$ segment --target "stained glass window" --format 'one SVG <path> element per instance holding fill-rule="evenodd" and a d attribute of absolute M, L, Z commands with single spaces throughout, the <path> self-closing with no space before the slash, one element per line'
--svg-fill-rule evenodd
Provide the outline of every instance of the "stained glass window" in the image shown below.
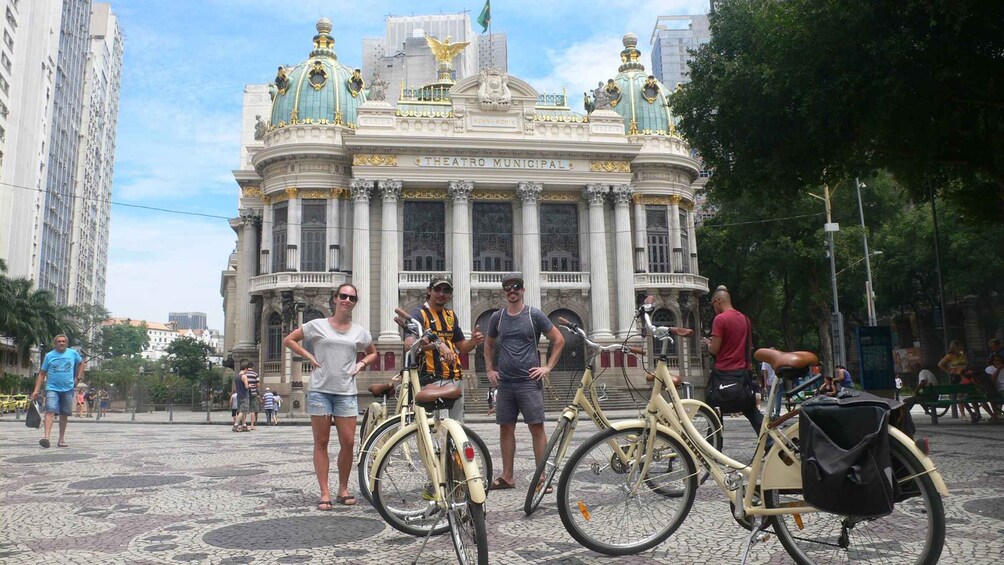
<path fill-rule="evenodd" d="M 473 260 L 472 267 L 474 271 L 511 271 L 513 267 L 513 249 L 512 236 L 513 218 L 512 205 L 508 203 L 499 203 L 477 202 L 473 204 Z"/>
<path fill-rule="evenodd" d="M 316 272 L 325 271 L 326 250 L 326 200 L 303 200 L 302 207 L 301 238 L 301 271 Z"/>
<path fill-rule="evenodd" d="M 284 202 L 273 206 L 272 245 L 272 272 L 286 271 L 286 259 L 288 216 L 287 202 Z"/>
<path fill-rule="evenodd" d="M 580 271 L 578 212 L 578 207 L 573 204 L 541 204 L 540 212 L 541 271 L 553 272 L 576 272 Z"/>
<path fill-rule="evenodd" d="M 441 271 L 445 269 L 445 210 L 443 202 L 405 201 L 403 209 L 403 271 Z"/>
<path fill-rule="evenodd" d="M 645 210 L 646 214 L 648 263 L 648 272 L 659 273 L 666 273 L 671 272 L 671 259 L 670 238 L 666 206 L 647 206 Z"/>

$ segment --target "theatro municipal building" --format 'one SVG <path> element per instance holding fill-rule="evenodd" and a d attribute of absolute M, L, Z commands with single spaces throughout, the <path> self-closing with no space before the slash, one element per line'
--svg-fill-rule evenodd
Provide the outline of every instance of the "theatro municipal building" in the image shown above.
<path fill-rule="evenodd" d="M 646 72 L 634 34 L 624 36 L 619 68 L 597 69 L 597 88 L 583 98 L 539 92 L 529 83 L 496 69 L 454 80 L 453 60 L 466 44 L 428 39 L 437 62 L 438 80 L 418 87 L 390 85 L 338 60 L 330 21 L 321 19 L 307 59 L 294 66 L 280 66 L 270 84 L 246 87 L 240 164 L 233 172 L 240 190 L 239 209 L 230 221 L 238 241 L 220 281 L 225 306 L 226 348 L 236 361 L 253 360 L 267 385 L 287 396 L 302 410 L 304 385 L 310 379 L 301 361 L 281 346 L 282 337 L 304 322 L 329 315 L 328 298 L 340 283 L 352 282 L 360 292 L 353 320 L 372 331 L 380 361 L 359 376 L 359 391 L 402 370 L 403 337 L 393 320 L 395 306 L 410 310 L 423 302 L 432 274 L 448 273 L 455 288 L 452 305 L 466 334 L 505 304 L 500 285 L 503 272 L 522 271 L 526 285 L 526 301 L 555 320 L 560 316 L 580 323 L 597 343 L 641 342 L 633 317 L 639 294 L 657 297 L 656 322 L 701 328 L 697 297 L 708 292 L 708 280 L 699 274 L 694 222 L 694 186 L 701 166 L 676 130 L 667 88 Z M 609 391 L 624 387 L 623 371 L 644 390 L 644 373 L 638 360 L 611 353 L 596 359 Z M 577 381 L 585 362 L 582 341 L 566 333 L 566 349 L 552 378 Z M 701 387 L 698 334 L 674 346 L 686 379 Z M 487 383 L 480 349 L 465 360 L 467 396 L 483 397 Z M 402 92 L 395 106 L 385 100 L 390 86 Z"/>

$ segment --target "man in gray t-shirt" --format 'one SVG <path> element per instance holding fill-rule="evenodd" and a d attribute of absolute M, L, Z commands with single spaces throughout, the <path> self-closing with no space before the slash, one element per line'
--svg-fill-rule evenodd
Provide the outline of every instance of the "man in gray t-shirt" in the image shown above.
<path fill-rule="evenodd" d="M 565 341 L 561 333 L 540 310 L 524 305 L 524 286 L 522 276 L 517 273 L 508 273 L 503 278 L 502 285 L 507 307 L 494 313 L 490 319 L 484 351 L 488 379 L 492 385 L 498 387 L 496 399 L 496 422 L 500 427 L 500 439 L 503 462 L 502 474 L 491 484 L 494 489 L 514 488 L 515 423 L 520 412 L 532 436 L 535 459 L 539 463 L 548 440 L 543 427 L 544 418 L 542 382 L 558 362 Z M 541 366 L 537 346 L 541 335 L 545 335 L 552 344 L 552 350 L 546 364 Z M 497 360 L 494 348 L 498 344 Z"/>

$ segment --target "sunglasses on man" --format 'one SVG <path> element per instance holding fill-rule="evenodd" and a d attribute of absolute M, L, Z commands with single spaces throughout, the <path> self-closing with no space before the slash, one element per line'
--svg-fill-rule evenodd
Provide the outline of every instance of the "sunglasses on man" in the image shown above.
<path fill-rule="evenodd" d="M 344 293 L 339 293 L 337 297 L 341 300 L 348 300 L 353 303 L 355 303 L 358 301 L 358 297 L 355 295 L 351 295 Z"/>
<path fill-rule="evenodd" d="M 503 286 L 503 290 L 507 292 L 513 292 L 522 290 L 524 288 L 522 284 L 515 283 L 507 286 Z"/>

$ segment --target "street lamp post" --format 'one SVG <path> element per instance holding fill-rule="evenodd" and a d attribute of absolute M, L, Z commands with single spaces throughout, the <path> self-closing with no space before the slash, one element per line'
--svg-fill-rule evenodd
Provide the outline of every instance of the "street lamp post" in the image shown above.
<path fill-rule="evenodd" d="M 870 255 L 868 245 L 867 235 L 863 212 L 863 208 L 861 194 L 861 188 L 867 186 L 856 177 L 855 182 L 859 211 L 860 221 L 862 229 L 864 253 L 866 268 L 866 299 L 868 314 L 869 326 L 877 326 L 877 319 L 874 298 L 874 294 L 871 269 L 870 266 Z"/>

